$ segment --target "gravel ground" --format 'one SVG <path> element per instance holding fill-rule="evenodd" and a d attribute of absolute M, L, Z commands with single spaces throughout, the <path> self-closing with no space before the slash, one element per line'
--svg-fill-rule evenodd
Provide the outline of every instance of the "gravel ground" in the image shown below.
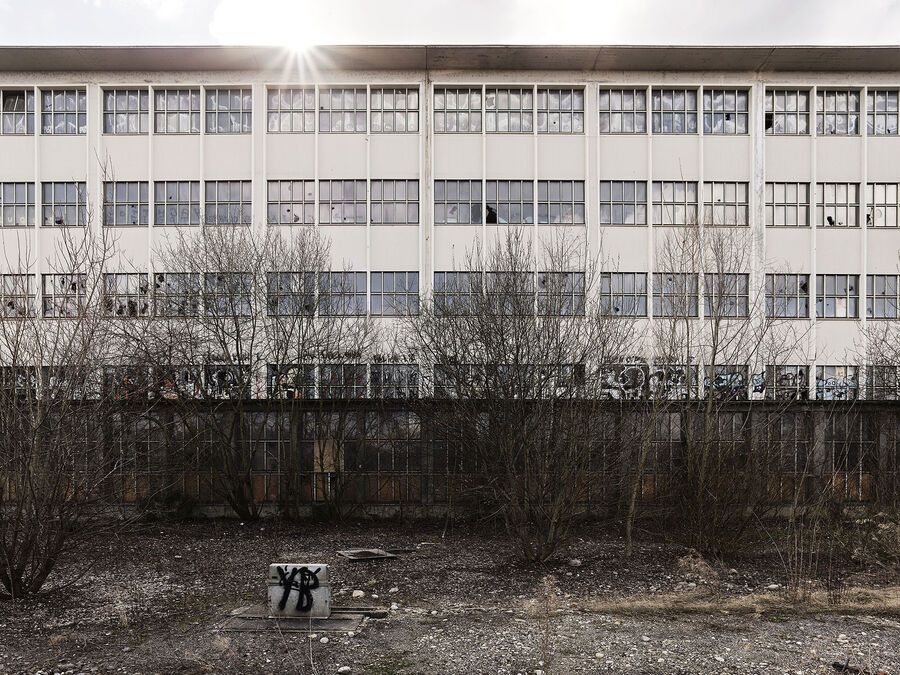
<path fill-rule="evenodd" d="M 836 673 L 833 662 L 900 675 L 900 571 L 841 562 L 847 611 L 798 611 L 780 597 L 784 583 L 775 554 L 763 552 L 751 559 L 708 565 L 678 546 L 648 539 L 637 543 L 634 559 L 624 561 L 620 536 L 600 528 L 588 528 L 560 560 L 538 568 L 516 565 L 509 540 L 484 528 L 457 527 L 447 532 L 430 525 L 366 524 L 289 526 L 272 522 L 243 525 L 229 520 L 143 526 L 125 535 L 96 539 L 73 556 L 95 564 L 81 583 L 30 603 L 0 604 L 0 673 L 110 672 L 149 673 L 411 673 Z M 367 618 L 356 632 L 320 634 L 223 631 L 223 626 L 232 609 L 264 602 L 266 565 L 276 560 L 330 564 L 336 606 L 379 605 L 389 609 L 384 619 Z M 336 555 L 336 550 L 359 546 L 416 549 L 393 560 L 350 562 Z M 886 606 L 856 603 L 855 588 L 867 589 L 866 599 L 889 598 Z M 365 592 L 363 598 L 352 598 L 353 589 Z"/>

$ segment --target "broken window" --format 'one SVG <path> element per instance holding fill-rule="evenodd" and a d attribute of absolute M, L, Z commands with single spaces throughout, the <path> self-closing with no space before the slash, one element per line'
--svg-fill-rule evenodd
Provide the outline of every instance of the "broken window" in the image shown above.
<path fill-rule="evenodd" d="M 319 133 L 367 133 L 367 100 L 365 87 L 355 88 L 335 88 L 319 88 Z"/>
<path fill-rule="evenodd" d="M 772 135 L 809 135 L 809 105 L 810 95 L 808 90 L 788 89 L 767 89 L 765 96 L 765 133 Z"/>
<path fill-rule="evenodd" d="M 207 365 L 204 370 L 204 384 L 207 395 L 217 399 L 231 399 L 250 398 L 250 371 L 246 366 L 234 365 Z"/>
<path fill-rule="evenodd" d="M 376 133 L 380 132 L 389 133 L 419 132 L 419 90 L 417 86 L 408 88 L 370 88 L 370 98 L 371 132 Z"/>
<path fill-rule="evenodd" d="M 44 317 L 75 317 L 85 304 L 87 288 L 87 275 L 79 273 L 73 274 L 42 274 L 42 312 Z"/>
<path fill-rule="evenodd" d="M 748 104 L 749 94 L 747 90 L 735 89 L 703 89 L 703 134 L 748 134 Z"/>
<path fill-rule="evenodd" d="M 35 222 L 35 186 L 33 182 L 0 183 L 0 213 L 2 213 L 2 223 L 4 227 L 18 227 L 33 226 Z"/>
<path fill-rule="evenodd" d="M 149 284 L 147 275 L 142 273 L 105 273 L 103 277 L 104 307 L 106 314 L 118 318 L 131 318 L 149 315 Z"/>
<path fill-rule="evenodd" d="M 419 224 L 419 180 L 371 180 L 370 202 L 371 206 L 371 223 L 376 224 Z"/>
<path fill-rule="evenodd" d="M 697 92 L 693 89 L 652 89 L 652 132 L 658 134 L 679 134 L 686 133 L 693 134 L 697 133 Z"/>
<path fill-rule="evenodd" d="M 867 210 L 866 225 L 870 227 L 897 227 L 900 223 L 900 216 L 898 216 L 898 209 L 900 190 L 897 183 L 867 183 Z"/>
<path fill-rule="evenodd" d="M 267 184 L 267 219 L 269 224 L 315 224 L 315 180 L 270 180 Z"/>
<path fill-rule="evenodd" d="M 253 274 L 248 272 L 219 272 L 204 274 L 204 308 L 207 315 L 222 317 L 246 317 L 252 315 Z"/>
<path fill-rule="evenodd" d="M 489 133 L 533 133 L 533 117 L 534 97 L 532 88 L 486 88 L 485 93 L 485 131 Z"/>
<path fill-rule="evenodd" d="M 538 182 L 538 224 L 585 224 L 585 202 L 584 181 L 577 180 L 551 181 L 543 180 Z"/>
<path fill-rule="evenodd" d="M 378 399 L 413 399 L 419 397 L 419 366 L 414 364 L 399 364 L 378 363 L 370 365 L 370 373 L 372 388 L 372 397 Z"/>
<path fill-rule="evenodd" d="M 153 276 L 154 285 L 153 292 L 154 312 L 156 316 L 165 317 L 190 317 L 199 316 L 200 300 L 200 273 L 192 273 L 156 272 Z"/>
<path fill-rule="evenodd" d="M 292 364 L 284 365 L 268 364 L 267 369 L 268 397 L 284 399 L 314 399 L 316 395 L 316 366 L 311 364 Z"/>
<path fill-rule="evenodd" d="M 642 181 L 600 181 L 600 225 L 646 225 L 647 207 L 646 182 Z"/>
<path fill-rule="evenodd" d="M 537 93 L 537 133 L 584 133 L 584 90 L 580 88 L 538 88 Z"/>
<path fill-rule="evenodd" d="M 482 129 L 482 93 L 481 88 L 435 88 L 434 93 L 434 132 L 439 133 L 480 133 Z"/>
<path fill-rule="evenodd" d="M 268 272 L 267 277 L 267 315 L 272 316 L 313 316 L 315 312 L 315 272 Z"/>
<path fill-rule="evenodd" d="M 87 133 L 87 114 L 86 91 L 82 89 L 58 89 L 54 90 L 41 90 L 42 135 L 82 135 Z"/>
<path fill-rule="evenodd" d="M 805 365 L 771 365 L 766 367 L 765 392 L 766 398 L 777 400 L 807 400 L 809 393 L 809 367 Z"/>
<path fill-rule="evenodd" d="M 859 92 L 855 90 L 825 90 L 819 89 L 816 94 L 816 130 L 818 135 L 855 135 L 859 133 Z"/>
<path fill-rule="evenodd" d="M 713 367 L 707 365 L 705 375 L 704 386 L 708 393 L 711 388 L 713 398 L 720 400 L 746 400 L 748 396 L 748 367 L 744 365 L 732 365 L 718 364 Z"/>
<path fill-rule="evenodd" d="M 367 220 L 366 203 L 367 199 L 366 180 L 319 180 L 319 224 L 365 224 Z"/>
<path fill-rule="evenodd" d="M 0 93 L 0 134 L 7 135 L 34 135 L 34 94 L 32 90 L 16 89 L 2 89 Z"/>
<path fill-rule="evenodd" d="M 650 392 L 653 397 L 671 400 L 685 400 L 698 398 L 700 390 L 699 369 L 697 365 L 674 364 L 662 364 L 653 366 L 650 370 Z"/>
<path fill-rule="evenodd" d="M 491 224 L 530 224 L 534 223 L 534 185 L 532 181 L 504 180 L 488 180 L 485 185 L 486 201 L 486 223 Z"/>
<path fill-rule="evenodd" d="M 206 133 L 230 134 L 237 133 L 251 133 L 252 129 L 251 117 L 252 113 L 252 91 L 248 88 L 231 88 L 227 89 L 205 89 L 206 109 Z"/>
<path fill-rule="evenodd" d="M 114 89 L 104 91 L 104 133 L 111 134 L 146 134 L 149 130 L 149 91 L 145 89 Z"/>
<path fill-rule="evenodd" d="M 114 182 L 106 181 L 104 185 L 104 226 L 145 226 L 149 224 L 149 185 L 147 181 L 133 182 L 126 182 L 120 181 Z"/>
<path fill-rule="evenodd" d="M 231 225 L 244 224 L 252 224 L 252 197 L 251 180 L 242 181 L 206 181 L 205 186 L 206 193 L 204 219 L 205 224 L 227 224 Z"/>
<path fill-rule="evenodd" d="M 87 204 L 85 182 L 44 182 L 42 186 L 43 198 L 42 202 L 43 214 L 43 226 L 84 226 L 87 221 Z"/>
<path fill-rule="evenodd" d="M 765 280 L 766 304 L 766 316 L 772 318 L 809 318 L 809 274 L 766 274 Z"/>
<path fill-rule="evenodd" d="M 866 398 L 874 400 L 896 400 L 900 399 L 900 377 L 898 377 L 898 367 L 895 365 L 871 365 L 866 367 Z"/>
<path fill-rule="evenodd" d="M 900 276 L 892 275 L 866 275 L 866 314 L 867 318 L 888 319 L 895 319 L 900 318 Z"/>
<path fill-rule="evenodd" d="M 315 88 L 270 88 L 267 92 L 267 127 L 269 133 L 315 133 L 316 105 Z"/>
<path fill-rule="evenodd" d="M 194 366 L 171 366 L 155 368 L 153 372 L 152 390 L 154 394 L 166 399 L 197 398 L 202 394 L 201 385 L 202 377 L 199 369 Z"/>
<path fill-rule="evenodd" d="M 816 183 L 816 192 L 817 226 L 822 227 L 858 227 L 859 195 L 859 183 Z"/>
<path fill-rule="evenodd" d="M 719 226 L 748 226 L 748 182 L 705 182 L 703 186 L 704 194 L 704 224 Z"/>
<path fill-rule="evenodd" d="M 672 317 L 697 317 L 699 302 L 699 282 L 697 273 L 653 273 L 653 316 Z"/>
<path fill-rule="evenodd" d="M 483 223 L 482 212 L 482 186 L 481 181 L 467 180 L 434 180 L 434 223 L 439 224 L 479 224 Z"/>
<path fill-rule="evenodd" d="M 0 317 L 7 318 L 25 317 L 34 315 L 35 288 L 34 283 L 34 275 L 28 274 L 1 274 L 0 279 L 0 302 L 3 306 L 0 310 Z"/>
<path fill-rule="evenodd" d="M 834 401 L 839 400 L 853 400 L 857 398 L 858 389 L 857 366 L 816 365 L 816 400 Z"/>
<path fill-rule="evenodd" d="M 600 133 L 635 133 L 642 134 L 647 132 L 646 119 L 646 91 L 642 89 L 608 89 L 600 88 L 599 93 L 599 127 Z"/>
<path fill-rule="evenodd" d="M 770 183 L 765 183 L 766 213 L 766 226 L 773 227 L 809 227 L 809 201 L 810 191 L 808 183 Z"/>
<path fill-rule="evenodd" d="M 434 276 L 434 310 L 436 314 L 451 315 L 467 314 L 473 312 L 477 305 L 476 300 L 480 295 L 482 283 L 478 272 L 461 272 L 453 271 L 441 272 L 435 271 Z"/>
<path fill-rule="evenodd" d="M 320 364 L 319 369 L 319 397 L 330 399 L 362 399 L 367 397 L 367 389 L 366 364 Z"/>
<path fill-rule="evenodd" d="M 199 89 L 168 89 L 168 90 L 154 90 L 154 109 L 155 119 L 154 132 L 164 134 L 200 134 L 201 98 Z"/>
<path fill-rule="evenodd" d="M 654 181 L 652 185 L 653 209 L 653 223 L 660 225 L 680 225 L 693 224 L 697 222 L 697 182 L 691 181 Z"/>
<path fill-rule="evenodd" d="M 816 317 L 821 318 L 858 318 L 858 304 L 859 298 L 858 285 L 859 275 L 832 274 L 820 275 L 816 275 Z"/>
<path fill-rule="evenodd" d="M 156 181 L 154 185 L 154 225 L 198 225 L 200 221 L 200 206 L 199 181 Z"/>
<path fill-rule="evenodd" d="M 610 273 L 600 274 L 601 314 L 615 316 L 647 316 L 647 273 L 640 272 Z"/>
<path fill-rule="evenodd" d="M 538 301 L 538 312 L 543 315 L 570 316 L 583 315 L 585 311 L 585 272 L 538 272 L 537 279 Z"/>
<path fill-rule="evenodd" d="M 743 318 L 749 316 L 749 275 L 737 273 L 706 273 L 704 277 L 704 316 L 709 317 L 722 317 Z"/>
<path fill-rule="evenodd" d="M 868 89 L 867 94 L 867 135 L 898 135 L 898 90 L 878 90 Z"/>
<path fill-rule="evenodd" d="M 417 315 L 419 311 L 419 272 L 371 272 L 371 287 L 370 291 L 371 311 L 372 316 L 396 316 Z"/>
<path fill-rule="evenodd" d="M 117 399 L 126 400 L 131 400 L 146 397 L 150 389 L 150 379 L 148 370 L 139 366 L 123 365 L 105 366 L 103 370 L 103 387 L 107 394 Z"/>
<path fill-rule="evenodd" d="M 324 272 L 318 274 L 318 311 L 321 316 L 366 315 L 367 310 L 367 276 L 365 272 Z"/>

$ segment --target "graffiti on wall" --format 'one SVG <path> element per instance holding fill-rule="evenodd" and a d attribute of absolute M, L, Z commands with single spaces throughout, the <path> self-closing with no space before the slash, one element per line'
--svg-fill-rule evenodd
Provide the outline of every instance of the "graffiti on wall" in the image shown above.
<path fill-rule="evenodd" d="M 297 610 L 303 612 L 309 612 L 313 605 L 312 590 L 319 588 L 318 574 L 322 567 L 311 570 L 305 566 L 291 568 L 289 573 L 287 567 L 277 566 L 277 571 L 279 578 L 279 584 L 283 589 L 282 596 L 278 605 L 279 609 L 283 611 L 287 605 L 290 594 L 294 590 L 298 590 Z"/>

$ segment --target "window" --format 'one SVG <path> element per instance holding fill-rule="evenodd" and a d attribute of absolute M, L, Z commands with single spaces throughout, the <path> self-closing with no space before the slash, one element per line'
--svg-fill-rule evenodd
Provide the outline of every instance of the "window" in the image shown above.
<path fill-rule="evenodd" d="M 371 272 L 371 314 L 379 316 L 394 316 L 415 315 L 419 314 L 419 277 L 418 272 Z"/>
<path fill-rule="evenodd" d="M 517 271 L 490 271 L 484 273 L 484 283 L 486 304 L 484 308 L 487 314 L 524 315 L 535 314 L 535 281 L 533 273 Z"/>
<path fill-rule="evenodd" d="M 866 225 L 872 227 L 897 227 L 900 223 L 900 217 L 898 217 L 898 183 L 867 183 L 867 210 Z"/>
<path fill-rule="evenodd" d="M 35 291 L 34 282 L 34 276 L 30 274 L 1 274 L 0 279 L 0 302 L 3 306 L 0 310 L 0 317 L 9 318 L 32 316 L 34 312 Z"/>
<path fill-rule="evenodd" d="M 118 89 L 104 91 L 104 133 L 111 134 L 146 134 L 149 130 L 149 93 L 147 89 Z"/>
<path fill-rule="evenodd" d="M 366 180 L 319 180 L 319 224 L 366 224 Z"/>
<path fill-rule="evenodd" d="M 826 366 L 816 366 L 816 400 L 834 401 L 839 400 L 853 400 L 857 398 L 858 387 L 857 366 Z"/>
<path fill-rule="evenodd" d="M 650 389 L 653 396 L 669 400 L 685 400 L 698 398 L 700 389 L 699 370 L 698 365 L 672 364 L 660 364 L 651 369 L 650 378 Z M 680 438 L 680 429 L 676 432 Z"/>
<path fill-rule="evenodd" d="M 319 133 L 337 132 L 366 133 L 366 116 L 367 112 L 366 88 L 319 88 Z"/>
<path fill-rule="evenodd" d="M 417 224 L 419 220 L 419 203 L 418 180 L 372 180 L 370 200 L 371 206 L 371 223 L 376 224 Z"/>
<path fill-rule="evenodd" d="M 154 208 L 155 212 L 154 225 L 198 225 L 200 221 L 200 202 L 199 181 L 157 181 L 154 185 Z"/>
<path fill-rule="evenodd" d="M 204 379 L 205 391 L 209 397 L 217 399 L 237 399 L 250 397 L 250 375 L 248 367 L 237 365 L 207 365 L 204 370 Z"/>
<path fill-rule="evenodd" d="M 267 312 L 269 316 L 312 316 L 315 312 L 315 272 L 268 272 L 267 277 Z"/>
<path fill-rule="evenodd" d="M 538 310 L 540 314 L 545 315 L 568 316 L 583 315 L 585 310 L 585 274 L 581 272 L 539 272 L 537 276 L 538 304 Z"/>
<path fill-rule="evenodd" d="M 475 272 L 465 272 L 450 271 L 446 272 L 434 272 L 434 310 L 436 314 L 456 315 L 471 313 L 476 307 L 476 300 L 480 295 L 482 285 L 480 275 Z"/>
<path fill-rule="evenodd" d="M 765 96 L 765 129 L 767 134 L 774 135 L 809 135 L 809 102 L 810 98 L 808 90 L 793 90 L 779 89 L 777 90 L 767 90 Z"/>
<path fill-rule="evenodd" d="M 43 203 L 43 226 L 82 226 L 86 224 L 87 220 L 85 182 L 65 182 L 50 183 L 42 183 Z"/>
<path fill-rule="evenodd" d="M 747 90 L 722 89 L 713 89 L 703 91 L 703 134 L 748 134 L 748 94 Z"/>
<path fill-rule="evenodd" d="M 2 222 L 4 227 L 16 227 L 33 226 L 35 222 L 35 183 L 14 182 L 0 184 L 0 208 L 2 208 Z"/>
<path fill-rule="evenodd" d="M 488 180 L 485 185 L 486 197 L 486 223 L 491 224 L 497 223 L 504 224 L 508 223 L 517 224 L 534 224 L 534 185 L 532 181 L 504 180 Z"/>
<path fill-rule="evenodd" d="M 252 204 L 251 181 L 206 181 L 205 188 L 206 192 L 205 219 L 206 224 L 250 224 L 252 220 Z"/>
<path fill-rule="evenodd" d="M 227 317 L 250 316 L 252 311 L 253 274 L 245 272 L 217 272 L 204 274 L 204 302 L 206 314 L 212 316 Z"/>
<path fill-rule="evenodd" d="M 866 367 L 866 398 L 873 400 L 898 400 L 900 397 L 900 378 L 898 378 L 898 367 L 894 365 L 875 365 Z"/>
<path fill-rule="evenodd" d="M 320 373 L 319 382 L 319 394 L 321 398 L 332 399 L 361 399 L 366 397 L 367 391 L 366 364 L 321 364 L 319 368 Z"/>
<path fill-rule="evenodd" d="M 816 317 L 821 318 L 858 318 L 858 275 L 831 275 L 816 275 Z"/>
<path fill-rule="evenodd" d="M 434 92 L 434 131 L 438 133 L 480 133 L 482 128 L 481 97 L 482 93 L 480 88 L 436 88 Z"/>
<path fill-rule="evenodd" d="M 251 119 L 252 111 L 252 93 L 250 88 L 232 88 L 228 89 L 206 89 L 206 133 L 217 133 L 221 134 L 238 133 L 250 133 L 252 129 Z"/>
<path fill-rule="evenodd" d="M 898 90 L 876 90 L 868 89 L 867 94 L 867 135 L 898 135 Z"/>
<path fill-rule="evenodd" d="M 393 364 L 379 363 L 370 365 L 370 374 L 373 398 L 384 399 L 408 399 L 417 398 L 419 394 L 419 366 L 414 364 Z"/>
<path fill-rule="evenodd" d="M 155 316 L 166 317 L 190 317 L 199 316 L 200 296 L 200 273 L 186 273 L 158 272 L 153 275 L 154 310 Z"/>
<path fill-rule="evenodd" d="M 104 309 L 107 314 L 120 318 L 145 316 L 149 315 L 149 285 L 147 275 L 140 273 L 107 273 L 103 275 L 104 293 Z"/>
<path fill-rule="evenodd" d="M 652 127 L 653 133 L 664 134 L 697 133 L 697 92 L 692 89 L 653 89 L 652 94 Z"/>
<path fill-rule="evenodd" d="M 268 364 L 267 368 L 268 374 L 268 394 L 269 398 L 292 399 L 314 399 L 316 395 L 316 367 L 311 364 L 300 364 L 282 365 Z"/>
<path fill-rule="evenodd" d="M 746 365 L 734 365 L 718 364 L 713 367 L 706 366 L 704 388 L 712 390 L 712 398 L 719 400 L 746 400 L 748 396 L 748 369 Z"/>
<path fill-rule="evenodd" d="M 267 184 L 267 218 L 269 224 L 315 224 L 315 180 L 270 180 Z"/>
<path fill-rule="evenodd" d="M 646 210 L 647 206 L 646 185 L 645 181 L 600 181 L 600 225 L 646 225 Z"/>
<path fill-rule="evenodd" d="M 485 368 L 481 364 L 465 363 L 446 363 L 434 366 L 433 394 L 437 398 L 451 398 L 464 397 L 475 398 L 483 395 L 485 384 Z"/>
<path fill-rule="evenodd" d="M 178 133 L 185 134 L 189 133 L 196 134 L 200 133 L 201 98 L 199 89 L 172 89 L 168 90 L 154 90 L 155 133 L 162 133 L 173 134 Z"/>
<path fill-rule="evenodd" d="M 267 91 L 267 127 L 269 133 L 314 133 L 316 110 L 314 88 L 272 88 Z"/>
<path fill-rule="evenodd" d="M 584 181 L 538 181 L 538 222 L 544 224 L 585 224 L 585 208 Z"/>
<path fill-rule="evenodd" d="M 870 318 L 887 319 L 895 319 L 900 318 L 900 286 L 897 275 L 866 275 L 866 316 Z"/>
<path fill-rule="evenodd" d="M 653 273 L 653 312 L 654 316 L 675 317 L 698 317 L 698 275 L 693 273 Z"/>
<path fill-rule="evenodd" d="M 766 302 L 766 316 L 772 318 L 809 318 L 809 275 L 803 274 L 766 274 L 765 280 Z"/>
<path fill-rule="evenodd" d="M 642 89 L 604 89 L 599 90 L 600 133 L 646 133 L 646 91 Z"/>
<path fill-rule="evenodd" d="M 683 225 L 696 223 L 697 217 L 697 183 L 681 181 L 654 181 L 652 185 L 653 197 L 653 218 L 655 224 L 666 225 Z"/>
<path fill-rule="evenodd" d="M 537 132 L 542 133 L 584 133 L 584 90 L 579 88 L 549 89 L 537 89 Z"/>
<path fill-rule="evenodd" d="M 821 227 L 857 227 L 859 223 L 858 218 L 859 196 L 859 185 L 855 183 L 817 183 L 816 188 L 817 214 L 817 225 Z"/>
<path fill-rule="evenodd" d="M 324 272 L 318 274 L 318 304 L 319 314 L 323 316 L 358 315 L 365 315 L 367 310 L 367 299 L 366 272 Z"/>
<path fill-rule="evenodd" d="M 382 132 L 386 133 L 395 132 L 399 133 L 406 132 L 414 133 L 419 131 L 419 91 L 417 87 L 408 88 L 370 88 L 371 132 L 375 133 Z"/>
<path fill-rule="evenodd" d="M 766 207 L 766 226 L 773 227 L 809 227 L 809 183 L 765 183 Z"/>
<path fill-rule="evenodd" d="M 43 135 L 65 135 L 86 134 L 87 128 L 87 114 L 86 91 L 73 89 L 41 90 L 42 131 Z"/>
<path fill-rule="evenodd" d="M 149 224 L 149 182 L 118 182 L 104 182 L 104 225 L 111 226 L 144 226 Z"/>
<path fill-rule="evenodd" d="M 647 273 L 602 273 L 600 277 L 601 307 L 601 313 L 605 315 L 620 316 L 647 316 Z"/>
<path fill-rule="evenodd" d="M 434 187 L 435 202 L 434 211 L 434 218 L 436 224 L 482 224 L 482 188 L 481 181 L 457 180 L 434 180 Z"/>
<path fill-rule="evenodd" d="M 73 274 L 42 274 L 42 281 L 43 317 L 67 317 L 76 316 L 85 303 L 87 288 L 87 275 L 79 273 Z"/>
<path fill-rule="evenodd" d="M 704 286 L 705 296 L 704 313 L 706 317 L 749 317 L 749 275 L 737 273 L 720 273 L 714 274 L 706 273 L 704 277 Z"/>
<path fill-rule="evenodd" d="M 766 367 L 766 398 L 778 400 L 807 400 L 809 393 L 809 367 L 804 365 L 781 365 L 773 366 Z"/>
<path fill-rule="evenodd" d="M 7 135 L 34 135 L 34 94 L 32 90 L 14 89 L 0 90 L 0 134 Z"/>
<path fill-rule="evenodd" d="M 816 129 L 818 135 L 855 135 L 859 133 L 859 92 L 844 90 L 818 90 L 816 94 Z"/>
<path fill-rule="evenodd" d="M 533 117 L 534 97 L 532 88 L 487 88 L 485 92 L 485 130 L 489 133 L 533 133 Z"/>
<path fill-rule="evenodd" d="M 706 224 L 717 226 L 744 226 L 748 224 L 748 184 L 743 182 L 705 182 L 703 186 L 704 194 L 704 219 Z"/>

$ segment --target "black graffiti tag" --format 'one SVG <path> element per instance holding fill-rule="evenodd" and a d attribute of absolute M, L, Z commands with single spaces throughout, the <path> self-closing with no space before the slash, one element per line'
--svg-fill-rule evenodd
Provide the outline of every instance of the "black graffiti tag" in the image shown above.
<path fill-rule="evenodd" d="M 277 570 L 279 577 L 279 585 L 283 587 L 283 594 L 278 606 L 280 610 L 284 610 L 292 590 L 297 588 L 298 592 L 297 610 L 304 612 L 312 609 L 313 599 L 311 591 L 319 587 L 319 581 L 317 575 L 321 568 L 314 570 L 304 567 L 292 567 L 289 575 L 286 569 L 278 565 Z"/>

